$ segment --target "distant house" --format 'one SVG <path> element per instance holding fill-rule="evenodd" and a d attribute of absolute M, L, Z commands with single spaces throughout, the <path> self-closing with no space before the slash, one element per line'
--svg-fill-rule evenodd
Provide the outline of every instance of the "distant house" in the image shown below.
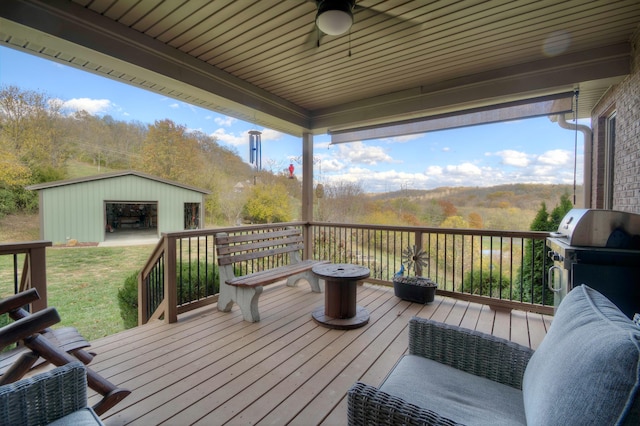
<path fill-rule="evenodd" d="M 136 232 L 158 236 L 163 232 L 167 232 L 198 228 L 203 222 L 204 196 L 211 192 L 134 171 L 123 171 L 75 179 L 64 180 L 29 186 L 26 189 L 39 191 L 40 213 L 40 238 L 58 243 L 65 243 L 72 239 L 82 242 L 104 242 L 107 236 L 112 237 L 125 231 L 129 234 Z"/>

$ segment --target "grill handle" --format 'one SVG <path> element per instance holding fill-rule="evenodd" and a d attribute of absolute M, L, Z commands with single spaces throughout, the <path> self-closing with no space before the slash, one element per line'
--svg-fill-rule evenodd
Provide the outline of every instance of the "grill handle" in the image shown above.
<path fill-rule="evenodd" d="M 554 265 L 555 266 L 551 266 L 548 270 L 548 287 L 551 291 L 555 293 L 559 293 L 563 287 L 562 278 L 563 274 L 562 273 L 562 268 L 558 266 Z M 553 286 L 554 282 L 553 278 L 554 276 L 554 271 L 557 270 L 560 272 L 559 286 L 560 287 L 556 288 Z"/>

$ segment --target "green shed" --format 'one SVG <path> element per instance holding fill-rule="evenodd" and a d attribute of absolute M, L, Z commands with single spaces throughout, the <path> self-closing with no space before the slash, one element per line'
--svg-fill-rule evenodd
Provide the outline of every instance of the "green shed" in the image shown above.
<path fill-rule="evenodd" d="M 129 238 L 137 233 L 141 235 L 158 237 L 160 233 L 199 228 L 203 221 L 204 196 L 211 192 L 135 171 L 123 171 L 87 177 L 51 182 L 30 186 L 26 189 L 39 191 L 40 238 L 57 243 L 66 243 L 72 239 L 81 242 L 102 242 L 126 234 Z"/>

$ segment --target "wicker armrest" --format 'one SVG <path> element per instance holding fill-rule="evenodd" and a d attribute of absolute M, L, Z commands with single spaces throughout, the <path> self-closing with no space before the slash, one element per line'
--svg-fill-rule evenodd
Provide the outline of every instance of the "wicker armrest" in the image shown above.
<path fill-rule="evenodd" d="M 85 367 L 81 363 L 76 361 L 20 381 L 0 387 L 0 424 L 14 425 L 23 424 L 47 424 L 87 407 L 87 384 Z"/>
<path fill-rule="evenodd" d="M 357 381 L 348 392 L 348 425 L 359 425 L 456 425 L 459 424 L 434 412 L 406 402 L 402 399 L 381 391 L 374 387 Z"/>
<path fill-rule="evenodd" d="M 473 374 L 520 389 L 525 369 L 534 350 L 507 340 L 483 333 L 422 318 L 411 318 L 409 332 L 409 350 L 411 354 L 419 355 Z"/>

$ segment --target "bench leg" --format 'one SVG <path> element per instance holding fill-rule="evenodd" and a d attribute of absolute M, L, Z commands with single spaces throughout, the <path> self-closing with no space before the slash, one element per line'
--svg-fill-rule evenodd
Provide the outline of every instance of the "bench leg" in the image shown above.
<path fill-rule="evenodd" d="M 296 287 L 299 280 L 302 279 L 306 280 L 309 284 L 312 291 L 318 293 L 322 293 L 324 287 L 318 277 L 311 271 L 307 271 L 290 277 L 287 280 L 287 286 L 292 287 Z"/>
<path fill-rule="evenodd" d="M 251 322 L 258 322 L 260 318 L 258 307 L 258 299 L 263 290 L 263 286 L 253 287 L 243 287 L 231 286 L 221 281 L 218 302 L 218 310 L 225 312 L 229 312 L 232 308 L 233 304 L 237 303 L 243 315 L 244 320 Z"/>
<path fill-rule="evenodd" d="M 236 287 L 236 301 L 243 315 L 244 320 L 250 322 L 256 322 L 260 321 L 260 316 L 258 308 L 258 303 L 259 297 L 263 290 L 263 286 L 259 286 L 255 287 Z"/>
<path fill-rule="evenodd" d="M 235 298 L 236 288 L 227 284 L 221 274 L 220 279 L 220 287 L 217 306 L 219 311 L 225 312 L 229 312 L 233 305 Z"/>

